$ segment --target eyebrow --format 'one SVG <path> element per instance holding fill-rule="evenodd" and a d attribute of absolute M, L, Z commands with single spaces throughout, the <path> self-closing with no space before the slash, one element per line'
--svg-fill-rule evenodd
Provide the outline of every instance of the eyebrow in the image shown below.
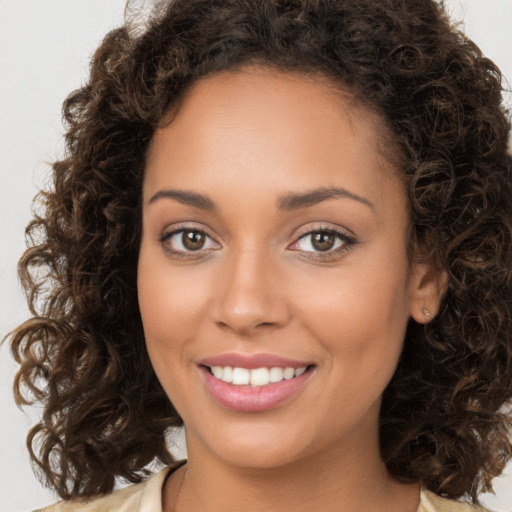
<path fill-rule="evenodd" d="M 367 199 L 351 192 L 343 188 L 320 188 L 302 193 L 288 193 L 278 199 L 278 208 L 282 210 L 291 211 L 312 206 L 329 199 L 336 198 L 348 198 L 359 202 L 367 206 L 373 210 L 375 210 L 374 205 Z"/>
<path fill-rule="evenodd" d="M 183 190 L 164 189 L 159 191 L 151 197 L 148 203 L 151 204 L 160 199 L 165 198 L 173 199 L 183 204 L 195 207 L 202 210 L 209 211 L 216 211 L 216 206 L 213 200 L 212 200 L 207 196 L 195 192 Z"/>
<path fill-rule="evenodd" d="M 374 205 L 367 199 L 351 192 L 343 188 L 320 188 L 301 193 L 288 193 L 278 198 L 277 203 L 278 209 L 288 211 L 292 211 L 312 206 L 329 199 L 338 198 L 348 198 L 359 202 L 374 210 Z M 163 189 L 154 194 L 149 201 L 149 205 L 162 198 L 173 199 L 183 204 L 195 207 L 201 210 L 215 212 L 217 209 L 215 202 L 207 196 L 199 193 L 185 190 Z"/>

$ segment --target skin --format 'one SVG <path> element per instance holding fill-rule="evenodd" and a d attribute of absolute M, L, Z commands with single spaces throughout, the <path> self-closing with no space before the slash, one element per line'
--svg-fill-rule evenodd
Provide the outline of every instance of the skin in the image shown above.
<path fill-rule="evenodd" d="M 138 274 L 139 300 L 149 355 L 164 389 L 185 422 L 189 463 L 170 477 L 164 489 L 164 510 L 195 511 L 323 510 L 414 511 L 418 506 L 419 487 L 400 485 L 389 476 L 379 454 L 378 421 L 381 396 L 396 367 L 409 317 L 425 323 L 425 307 L 434 315 L 440 298 L 433 268 L 427 264 L 411 265 L 407 255 L 408 214 L 406 189 L 397 169 L 385 158 L 381 145 L 384 122 L 358 104 L 346 93 L 335 92 L 326 80 L 255 68 L 225 72 L 200 80 L 186 93 L 172 122 L 156 132 L 149 151 L 143 190 L 143 229 Z M 287 402 L 267 411 L 250 413 L 228 410 L 211 398 L 198 369 L 199 360 L 226 352 L 249 354 L 268 353 L 315 363 L 306 385 Z M 325 198 L 293 210 L 279 208 L 279 200 L 291 193 L 300 194 L 327 188 L 345 189 L 349 194 Z M 203 230 L 208 236 L 202 250 L 185 252 L 180 235 L 168 236 L 182 228 Z M 328 228 L 341 232 L 332 251 L 316 252 L 308 233 Z M 169 194 L 169 189 L 205 195 L 216 205 L 215 211 L 192 205 Z"/>

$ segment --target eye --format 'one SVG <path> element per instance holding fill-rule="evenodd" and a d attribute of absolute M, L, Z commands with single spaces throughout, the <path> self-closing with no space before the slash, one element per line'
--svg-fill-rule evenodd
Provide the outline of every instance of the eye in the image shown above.
<path fill-rule="evenodd" d="M 205 250 L 214 249 L 218 249 L 220 246 L 209 236 L 203 230 L 188 228 L 182 228 L 164 234 L 161 238 L 160 241 L 165 250 L 173 254 L 185 256 L 188 253 L 200 252 Z"/>
<path fill-rule="evenodd" d="M 300 251 L 306 253 L 310 253 L 310 257 L 328 257 L 337 255 L 342 252 L 347 250 L 356 243 L 353 238 L 342 232 L 331 228 L 323 228 L 310 231 L 300 236 L 289 248 L 291 250 Z"/>
<path fill-rule="evenodd" d="M 317 251 L 324 252 L 338 247 L 343 243 L 334 233 L 323 231 L 318 231 L 302 236 L 298 241 L 298 246 L 300 250 L 307 251 Z"/>

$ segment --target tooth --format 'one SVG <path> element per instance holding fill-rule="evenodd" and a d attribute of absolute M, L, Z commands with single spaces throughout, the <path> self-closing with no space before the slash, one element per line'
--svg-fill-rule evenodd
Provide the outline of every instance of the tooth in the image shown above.
<path fill-rule="evenodd" d="M 223 370 L 222 380 L 225 382 L 230 383 L 233 381 L 233 369 L 230 367 L 224 367 Z"/>
<path fill-rule="evenodd" d="M 210 368 L 213 374 L 217 379 L 221 379 L 222 381 L 223 373 L 223 368 L 220 366 L 215 366 Z"/>
<path fill-rule="evenodd" d="M 254 369 L 250 371 L 250 381 L 251 385 L 256 386 L 263 386 L 268 385 L 270 381 L 269 378 L 269 370 L 266 368 L 257 368 L 259 369 Z"/>
<path fill-rule="evenodd" d="M 265 386 L 271 383 L 277 383 L 284 379 L 288 380 L 301 375 L 307 370 L 307 367 L 296 368 L 288 367 L 284 368 L 280 367 L 275 367 L 269 368 L 263 367 L 251 370 L 239 367 L 230 367 L 214 366 L 210 368 L 213 375 L 217 378 L 225 382 L 237 385 Z"/>
<path fill-rule="evenodd" d="M 303 367 L 295 370 L 295 377 L 297 377 L 301 375 L 305 372 L 307 367 Z"/>
<path fill-rule="evenodd" d="M 288 367 L 284 369 L 283 374 L 284 379 L 288 380 L 294 377 L 295 373 L 295 369 L 291 367 Z"/>
<path fill-rule="evenodd" d="M 274 367 L 270 369 L 269 374 L 269 382 L 272 383 L 280 382 L 283 378 L 283 369 L 279 367 Z"/>
<path fill-rule="evenodd" d="M 236 385 L 248 385 L 250 381 L 250 374 L 249 370 L 245 368 L 235 367 L 234 369 L 233 367 L 232 379 L 232 383 Z"/>

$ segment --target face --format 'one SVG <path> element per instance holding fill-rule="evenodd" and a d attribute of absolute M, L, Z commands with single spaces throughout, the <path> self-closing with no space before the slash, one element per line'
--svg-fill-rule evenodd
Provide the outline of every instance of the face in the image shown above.
<path fill-rule="evenodd" d="M 188 453 L 214 456 L 239 466 L 274 467 L 320 454 L 378 449 L 378 418 L 381 396 L 397 365 L 409 317 L 419 311 L 425 270 L 409 264 L 407 253 L 408 218 L 405 186 L 380 149 L 382 121 L 324 83 L 293 74 L 249 69 L 241 72 L 226 72 L 199 81 L 185 96 L 172 123 L 156 132 L 149 151 L 143 190 L 143 229 L 138 272 L 139 300 L 148 351 L 157 376 L 186 425 Z"/>

